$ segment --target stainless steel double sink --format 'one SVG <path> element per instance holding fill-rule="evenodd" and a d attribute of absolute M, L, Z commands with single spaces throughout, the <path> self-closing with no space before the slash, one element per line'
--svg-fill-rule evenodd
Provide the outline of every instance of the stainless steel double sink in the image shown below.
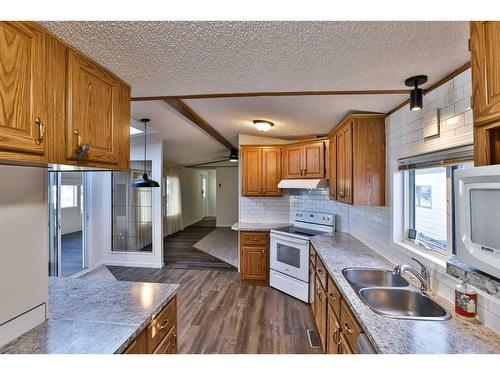
<path fill-rule="evenodd" d="M 400 275 L 394 273 L 390 270 L 374 268 L 359 268 L 346 268 L 342 272 L 347 281 L 356 292 L 364 303 L 370 307 L 374 312 L 383 316 L 400 319 L 425 320 L 440 321 L 449 319 L 450 315 L 442 306 L 426 295 L 414 289 L 405 278 Z"/>

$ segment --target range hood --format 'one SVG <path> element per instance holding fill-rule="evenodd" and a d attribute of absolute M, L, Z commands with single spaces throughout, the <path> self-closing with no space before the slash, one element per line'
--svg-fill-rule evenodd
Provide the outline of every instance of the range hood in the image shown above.
<path fill-rule="evenodd" d="M 278 182 L 278 187 L 284 189 L 313 189 L 328 188 L 328 179 L 285 179 Z"/>

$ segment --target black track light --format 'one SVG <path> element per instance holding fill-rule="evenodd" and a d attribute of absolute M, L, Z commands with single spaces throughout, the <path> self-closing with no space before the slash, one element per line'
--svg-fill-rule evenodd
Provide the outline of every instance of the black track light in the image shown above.
<path fill-rule="evenodd" d="M 417 111 L 423 108 L 423 90 L 417 87 L 423 84 L 429 79 L 426 75 L 418 75 L 409 78 L 405 80 L 405 85 L 413 88 L 410 94 L 410 111 Z"/>

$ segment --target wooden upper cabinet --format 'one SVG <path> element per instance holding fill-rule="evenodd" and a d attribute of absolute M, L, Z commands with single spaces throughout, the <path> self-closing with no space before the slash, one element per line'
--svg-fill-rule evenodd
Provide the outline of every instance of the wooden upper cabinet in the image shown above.
<path fill-rule="evenodd" d="M 278 196 L 283 193 L 277 186 L 282 178 L 282 151 L 281 147 L 271 146 L 252 146 L 248 147 L 244 146 L 242 149 L 242 195 L 247 196 Z"/>
<path fill-rule="evenodd" d="M 473 113 L 475 125 L 480 125 L 496 119 L 500 119 L 500 22 L 493 22 L 475 21 L 470 24 L 472 78 L 473 94 Z"/>
<path fill-rule="evenodd" d="M 114 78 L 79 54 L 69 50 L 68 55 L 67 126 L 66 140 L 70 140 L 66 143 L 66 157 L 70 159 L 77 158 L 76 148 L 87 144 L 89 148 L 87 157 L 83 160 L 98 162 L 116 164 L 118 156 L 115 149 L 115 122 L 117 118 L 117 113 L 120 109 L 118 100 L 119 90 L 118 82 Z"/>
<path fill-rule="evenodd" d="M 0 162 L 10 162 L 24 164 L 59 164 L 110 169 L 129 169 L 130 87 L 111 73 L 46 31 L 34 22 L 0 22 Z M 88 153 L 83 157 L 78 157 L 76 150 L 79 145 L 88 147 Z"/>
<path fill-rule="evenodd" d="M 303 177 L 303 147 L 300 145 L 286 145 L 285 164 L 286 171 L 285 174 L 285 178 L 290 179 L 294 179 Z"/>
<path fill-rule="evenodd" d="M 332 135 L 329 140 L 329 151 L 328 155 L 329 171 L 329 190 L 330 198 L 336 200 L 337 198 L 337 135 Z"/>
<path fill-rule="evenodd" d="M 325 178 L 325 141 L 314 141 L 310 142 L 287 145 L 285 155 L 285 174 L 284 178 L 288 179 L 309 178 Z"/>
<path fill-rule="evenodd" d="M 43 31 L 26 22 L 0 22 L 0 159 L 10 161 L 47 162 L 45 132 L 46 117 L 45 119 L 44 52 L 45 35 Z"/>
<path fill-rule="evenodd" d="M 474 161 L 476 166 L 500 164 L 500 22 L 486 21 L 475 21 L 470 23 L 470 36 L 472 79 L 473 103 L 474 129 Z"/>
<path fill-rule="evenodd" d="M 278 196 L 282 194 L 281 189 L 278 188 L 278 184 L 282 178 L 282 151 L 281 147 L 263 147 L 262 150 L 262 183 L 263 191 L 264 195 L 276 195 Z"/>
<path fill-rule="evenodd" d="M 385 125 L 384 114 L 350 114 L 334 131 L 330 137 L 330 144 L 336 143 L 336 153 L 330 152 L 330 187 L 334 189 L 334 193 L 330 192 L 330 197 L 344 203 L 362 206 L 385 206 L 385 162 Z M 333 175 L 331 169 L 336 167 L 336 171 Z"/>

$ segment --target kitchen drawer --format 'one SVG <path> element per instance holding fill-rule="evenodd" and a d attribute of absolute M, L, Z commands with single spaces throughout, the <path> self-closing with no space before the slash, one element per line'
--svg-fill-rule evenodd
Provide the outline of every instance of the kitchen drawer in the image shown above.
<path fill-rule="evenodd" d="M 152 353 L 158 345 L 172 328 L 176 325 L 176 296 L 174 299 L 168 303 L 168 304 L 152 321 L 147 328 L 148 348 L 148 352 Z"/>
<path fill-rule="evenodd" d="M 352 351 L 356 353 L 356 344 L 359 334 L 363 332 L 363 331 L 357 320 L 343 299 L 341 302 L 341 328 L 344 335 Z"/>
<path fill-rule="evenodd" d="M 325 290 L 326 290 L 327 286 L 327 276 L 328 274 L 326 268 L 318 255 L 316 258 L 316 271 L 319 278 Z"/>
<path fill-rule="evenodd" d="M 328 275 L 327 280 L 327 286 L 328 302 L 336 316 L 337 319 L 340 319 L 341 313 L 341 295 L 335 283 L 330 275 Z"/>
<path fill-rule="evenodd" d="M 250 246 L 254 245 L 259 246 L 268 246 L 268 233 L 266 232 L 241 232 L 241 241 L 242 245 L 246 246 Z"/>
<path fill-rule="evenodd" d="M 316 268 L 316 259 L 317 255 L 315 250 L 313 246 L 311 244 L 310 249 L 310 262 L 314 268 L 315 266 Z"/>
<path fill-rule="evenodd" d="M 129 345 L 125 350 L 123 353 L 126 354 L 148 354 L 147 347 L 147 335 L 145 331 L 143 330 Z"/>
<path fill-rule="evenodd" d="M 173 326 L 161 342 L 154 351 L 153 354 L 176 354 L 177 352 L 177 343 L 176 326 Z"/>

